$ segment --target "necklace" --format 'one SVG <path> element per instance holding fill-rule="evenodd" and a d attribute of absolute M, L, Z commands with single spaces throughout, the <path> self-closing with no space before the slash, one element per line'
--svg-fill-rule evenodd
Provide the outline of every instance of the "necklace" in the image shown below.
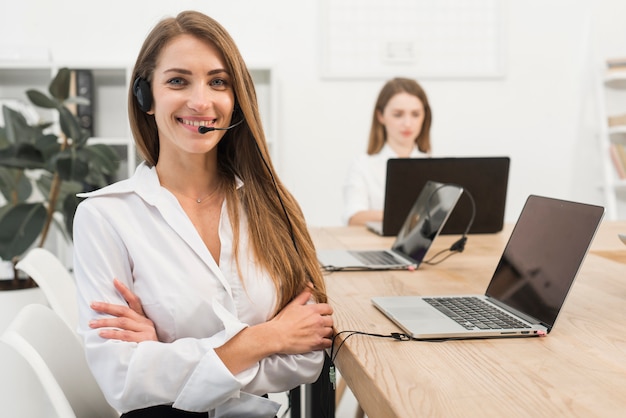
<path fill-rule="evenodd" d="M 200 204 L 214 195 L 221 187 L 221 179 L 218 179 L 217 185 L 215 187 L 212 191 L 203 197 L 195 198 L 186 195 L 178 191 L 176 191 L 166 186 L 162 183 L 162 187 L 164 187 L 170 191 L 170 192 L 176 196 L 181 196 L 194 201 L 198 204 Z M 159 173 L 158 167 L 155 167 L 158 175 Z"/>
<path fill-rule="evenodd" d="M 186 198 L 194 201 L 198 204 L 200 204 L 211 197 L 219 190 L 219 185 L 218 187 L 214 187 L 216 188 L 208 194 L 203 197 L 199 198 L 193 198 L 183 194 L 179 192 L 175 192 L 176 195 L 179 195 Z"/>
<path fill-rule="evenodd" d="M 203 202 L 205 200 L 211 197 L 216 193 L 219 188 L 220 187 L 216 187 L 214 190 L 207 195 L 201 198 L 196 198 L 194 199 L 197 204 L 199 204 Z"/>

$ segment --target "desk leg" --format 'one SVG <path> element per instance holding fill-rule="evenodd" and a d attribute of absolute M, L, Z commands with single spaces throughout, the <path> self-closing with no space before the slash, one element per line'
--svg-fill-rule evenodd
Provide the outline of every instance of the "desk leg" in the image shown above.
<path fill-rule="evenodd" d="M 330 358 L 326 354 L 323 369 L 317 381 L 310 385 L 305 385 L 305 417 L 310 418 L 335 418 L 335 390 L 332 385 L 329 378 L 330 364 Z"/>

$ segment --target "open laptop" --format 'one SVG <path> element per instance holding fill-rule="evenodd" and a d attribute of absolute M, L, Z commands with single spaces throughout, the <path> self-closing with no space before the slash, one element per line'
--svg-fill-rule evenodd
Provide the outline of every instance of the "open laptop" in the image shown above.
<path fill-rule="evenodd" d="M 378 270 L 401 269 L 416 269 L 422 261 L 433 241 L 441 230 L 447 219 L 463 192 L 462 188 L 457 185 L 428 181 L 415 201 L 395 241 L 390 250 L 384 250 L 364 251 L 340 249 L 334 250 L 319 250 L 317 254 L 319 263 L 327 271 L 349 270 Z"/>
<path fill-rule="evenodd" d="M 527 200 L 484 295 L 411 296 L 373 297 L 372 303 L 411 337 L 417 339 L 474 338 L 536 336 L 548 335 L 553 326 L 593 239 L 604 214 L 604 207 L 530 195 Z M 496 320 L 481 320 L 464 319 L 452 302 L 467 303 L 475 301 L 496 313 Z M 502 326 L 506 322 L 513 325 Z"/>
<path fill-rule="evenodd" d="M 385 197 L 382 222 L 371 222 L 366 225 L 371 231 L 383 236 L 396 236 L 412 205 L 425 183 L 429 180 L 445 183 L 458 184 L 471 193 L 476 204 L 476 214 L 469 233 L 493 233 L 501 231 L 503 227 L 506 198 L 508 185 L 510 157 L 456 157 L 434 158 L 405 158 L 388 160 L 387 167 Z M 446 234 L 464 234 L 472 213 L 471 201 L 463 197 L 458 203 L 441 233 Z"/>

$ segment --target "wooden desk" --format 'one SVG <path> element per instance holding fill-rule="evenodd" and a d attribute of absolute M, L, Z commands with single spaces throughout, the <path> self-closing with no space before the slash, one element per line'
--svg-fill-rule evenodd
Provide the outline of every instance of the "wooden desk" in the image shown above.
<path fill-rule="evenodd" d="M 626 234 L 626 221 L 613 221 L 603 223 L 596 236 L 590 250 L 591 253 L 599 255 L 606 258 L 626 264 L 626 245 L 618 238 L 618 233 Z"/>
<path fill-rule="evenodd" d="M 625 223 L 603 223 L 552 332 L 546 338 L 472 340 L 440 342 L 405 342 L 360 335 L 351 336 L 340 350 L 335 364 L 369 418 L 388 417 L 547 416 L 611 417 L 623 415 L 626 409 L 626 266 L 599 254 L 621 254 L 626 248 L 621 242 L 614 243 L 610 236 L 624 231 Z M 327 274 L 326 281 L 337 331 L 354 330 L 385 334 L 401 331 L 370 303 L 372 296 L 426 294 L 484 293 L 511 231 L 509 225 L 501 234 L 470 235 L 465 251 L 435 266 L 423 265 L 415 272 L 338 272 Z M 315 228 L 311 232 L 317 248 L 389 248 L 394 238 L 380 238 L 361 227 Z M 427 256 L 450 245 L 459 236 L 440 236 Z"/>

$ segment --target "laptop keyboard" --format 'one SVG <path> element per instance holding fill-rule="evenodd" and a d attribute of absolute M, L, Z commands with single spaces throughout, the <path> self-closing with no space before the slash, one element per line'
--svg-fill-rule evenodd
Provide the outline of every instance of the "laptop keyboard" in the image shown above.
<path fill-rule="evenodd" d="M 439 297 L 437 298 L 425 298 L 424 300 L 443 313 L 467 329 L 473 329 L 477 328 L 482 329 L 521 328 L 529 328 L 531 327 L 498 309 L 490 305 L 482 299 L 475 297 Z"/>
<path fill-rule="evenodd" d="M 356 257 L 362 262 L 367 265 L 395 265 L 399 264 L 398 260 L 388 253 L 384 251 L 351 251 L 350 253 Z"/>

